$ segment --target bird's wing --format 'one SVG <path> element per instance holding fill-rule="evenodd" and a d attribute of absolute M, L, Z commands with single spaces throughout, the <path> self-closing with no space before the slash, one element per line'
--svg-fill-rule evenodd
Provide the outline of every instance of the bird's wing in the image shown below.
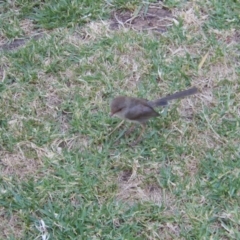
<path fill-rule="evenodd" d="M 131 107 L 125 116 L 128 119 L 133 121 L 146 122 L 149 118 L 158 116 L 159 114 L 150 106 L 145 102 L 140 103 L 142 104 L 137 104 Z"/>

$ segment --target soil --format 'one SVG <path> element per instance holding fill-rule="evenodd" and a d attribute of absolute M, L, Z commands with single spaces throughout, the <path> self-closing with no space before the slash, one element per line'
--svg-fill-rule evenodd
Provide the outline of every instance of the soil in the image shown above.
<path fill-rule="evenodd" d="M 150 30 L 161 33 L 166 31 L 168 27 L 172 25 L 172 14 L 170 10 L 166 8 L 158 7 L 154 6 L 150 6 L 146 9 L 147 8 L 142 8 L 136 16 L 130 11 L 128 10 L 119 10 L 112 13 L 112 15 L 110 27 L 113 30 L 119 29 L 121 26 L 131 28 L 138 31 L 143 30 Z"/>

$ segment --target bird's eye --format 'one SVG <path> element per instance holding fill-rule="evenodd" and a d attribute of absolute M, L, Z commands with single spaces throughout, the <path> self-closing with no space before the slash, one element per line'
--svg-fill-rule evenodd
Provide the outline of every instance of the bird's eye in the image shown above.
<path fill-rule="evenodd" d="M 123 110 L 125 108 L 123 107 L 121 108 L 119 108 L 118 111 L 119 112 Z"/>

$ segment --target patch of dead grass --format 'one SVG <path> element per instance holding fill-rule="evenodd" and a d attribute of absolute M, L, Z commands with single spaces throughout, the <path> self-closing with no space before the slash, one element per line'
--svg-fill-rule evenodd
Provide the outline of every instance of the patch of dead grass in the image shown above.
<path fill-rule="evenodd" d="M 18 215 L 13 213 L 11 215 L 7 216 L 5 211 L 4 208 L 0 208 L 0 238 L 3 239 L 10 238 L 8 237 L 12 236 L 16 239 L 22 239 L 24 232 L 23 223 L 24 223 Z"/>
<path fill-rule="evenodd" d="M 118 187 L 119 189 L 116 195 L 118 200 L 125 202 L 131 205 L 137 202 L 151 202 L 156 204 L 160 206 L 163 206 L 170 211 L 172 211 L 172 205 L 174 201 L 174 196 L 170 193 L 159 187 L 157 183 L 153 183 L 145 184 L 145 179 L 148 174 L 141 175 L 137 170 L 138 168 L 138 164 L 135 160 L 132 170 L 128 170 L 120 172 L 118 178 Z M 143 171 L 150 173 L 155 170 L 146 169 Z"/>
<path fill-rule="evenodd" d="M 100 38 L 101 36 L 110 37 L 109 21 L 105 21 L 101 20 L 103 21 L 97 21 L 91 22 L 85 25 L 83 29 L 81 29 L 81 32 L 82 38 L 85 42 L 85 43 L 90 41 L 94 41 Z"/>
<path fill-rule="evenodd" d="M 124 72 L 129 74 L 126 77 L 122 87 L 127 90 L 131 91 L 135 90 L 138 83 L 140 83 L 141 79 L 141 78 L 144 74 L 148 73 L 151 66 L 150 62 L 146 61 L 141 51 L 137 51 L 136 47 L 131 46 L 127 46 L 131 54 L 119 54 L 119 58 L 118 60 L 119 64 L 119 68 Z"/>
<path fill-rule="evenodd" d="M 28 19 L 24 19 L 20 22 L 20 26 L 26 36 L 30 36 L 34 35 L 36 31 L 35 29 L 36 29 L 34 25 L 32 20 Z"/>
<path fill-rule="evenodd" d="M 185 238 L 181 238 L 180 235 L 181 230 L 179 224 L 170 222 L 165 223 L 167 224 L 160 224 L 160 228 L 159 226 L 158 233 L 160 237 L 161 235 L 160 239 L 169 240 L 176 239 L 176 236 L 178 240 L 183 239 Z"/>
<path fill-rule="evenodd" d="M 80 48 L 82 45 L 87 44 L 90 42 L 93 42 L 104 36 L 107 37 L 111 36 L 110 35 L 110 31 L 109 26 L 110 25 L 109 21 L 105 21 L 101 20 L 103 21 L 94 21 L 87 24 L 80 28 L 76 28 L 75 32 L 73 33 L 66 30 L 65 29 L 66 34 L 66 38 L 64 40 L 65 43 L 66 41 L 71 44 L 78 48 Z"/>
<path fill-rule="evenodd" d="M 1 154 L 1 162 L 2 168 L 1 172 L 2 176 L 8 177 L 15 176 L 19 178 L 21 180 L 27 177 L 32 176 L 38 174 L 39 170 L 39 169 L 43 164 L 40 159 L 35 159 L 26 157 L 22 149 L 23 148 L 19 148 L 19 152 L 15 153 L 11 153 L 2 151 L 0 154 Z M 41 153 L 42 154 L 40 149 L 37 149 L 35 146 L 35 149 L 40 157 Z"/>
<path fill-rule="evenodd" d="M 197 158 L 192 155 L 183 155 L 180 157 L 180 161 L 184 161 L 185 162 L 186 170 L 188 171 L 186 171 L 191 177 L 193 181 L 191 181 L 192 186 L 193 185 L 195 184 L 194 180 L 196 175 L 198 172 L 199 168 L 199 164 L 201 160 Z"/>
<path fill-rule="evenodd" d="M 196 95 L 193 96 L 185 99 L 182 99 L 178 107 L 177 111 L 178 111 L 180 116 L 188 121 L 192 121 L 192 120 L 197 112 L 195 105 L 198 100 L 195 98 L 198 98 L 198 96 Z M 198 92 L 197 94 L 199 94 Z"/>
<path fill-rule="evenodd" d="M 194 2 L 188 2 L 190 3 L 186 4 L 184 9 L 179 10 L 175 9 L 173 12 L 174 17 L 178 18 L 179 16 L 182 20 L 183 19 L 185 29 L 191 30 L 194 32 L 199 31 L 199 33 L 203 32 L 201 31 L 202 26 L 207 19 L 208 19 L 208 15 L 200 14 L 202 15 L 198 15 L 197 16 L 196 11 L 198 11 L 198 5 Z"/>
<path fill-rule="evenodd" d="M 77 135 L 63 137 L 57 138 L 51 143 L 51 148 L 54 149 L 57 153 L 61 154 L 63 150 L 64 149 L 66 149 L 68 151 L 74 150 L 77 151 L 81 151 L 89 147 L 90 145 L 90 138 L 87 136 L 80 134 L 75 134 Z"/>

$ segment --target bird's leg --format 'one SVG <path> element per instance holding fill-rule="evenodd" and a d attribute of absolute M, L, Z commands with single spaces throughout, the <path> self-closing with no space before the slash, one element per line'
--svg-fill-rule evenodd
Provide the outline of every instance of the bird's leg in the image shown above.
<path fill-rule="evenodd" d="M 141 124 L 142 129 L 137 139 L 135 140 L 137 141 L 135 141 L 130 145 L 133 146 L 139 143 L 142 139 L 142 135 L 144 132 L 146 127 L 145 124 Z"/>
<path fill-rule="evenodd" d="M 127 130 L 125 134 L 128 136 L 128 135 L 132 133 L 136 126 L 135 124 L 131 124 L 133 125 Z"/>
<path fill-rule="evenodd" d="M 114 128 L 115 129 L 111 131 L 108 135 L 109 136 L 119 128 L 121 127 L 121 126 L 124 122 L 124 120 L 123 120 L 119 123 L 121 124 L 116 125 L 118 126 Z"/>

